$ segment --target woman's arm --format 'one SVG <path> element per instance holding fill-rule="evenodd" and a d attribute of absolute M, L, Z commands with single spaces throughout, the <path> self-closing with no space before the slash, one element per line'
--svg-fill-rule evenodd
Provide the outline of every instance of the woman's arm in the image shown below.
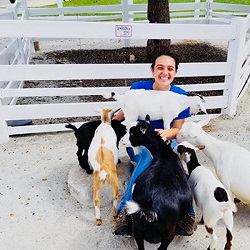
<path fill-rule="evenodd" d="M 174 120 L 173 125 L 171 129 L 155 129 L 155 130 L 161 137 L 164 141 L 174 139 L 181 128 L 183 124 L 185 121 L 185 119 L 177 119 L 179 120 Z"/>
<path fill-rule="evenodd" d="M 124 114 L 122 110 L 120 110 L 113 118 L 113 120 L 123 121 L 124 119 Z"/>

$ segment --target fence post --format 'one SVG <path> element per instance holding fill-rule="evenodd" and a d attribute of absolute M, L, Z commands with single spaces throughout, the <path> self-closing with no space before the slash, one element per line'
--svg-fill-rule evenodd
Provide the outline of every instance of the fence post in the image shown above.
<path fill-rule="evenodd" d="M 22 12 L 21 20 L 28 20 L 29 18 L 29 12 L 27 2 L 27 0 L 22 0 L 21 3 L 21 14 Z M 26 38 L 29 39 L 30 43 L 33 43 L 32 50 L 32 52 L 37 51 L 39 51 L 40 50 L 39 41 L 35 41 L 34 38 Z M 25 58 L 25 63 L 27 63 L 27 58 Z"/>
<path fill-rule="evenodd" d="M 122 22 L 124 23 L 128 23 L 129 21 L 129 1 L 131 0 L 122 0 Z M 130 47 L 130 40 L 128 39 L 124 39 L 124 47 Z"/>
<path fill-rule="evenodd" d="M 28 11 L 27 0 L 22 0 L 21 4 L 22 18 L 24 15 L 25 19 L 29 19 Z"/>
<path fill-rule="evenodd" d="M 209 20 L 210 16 L 212 16 L 211 12 L 213 11 L 211 7 L 211 3 L 213 3 L 213 0 L 206 0 L 206 23 L 209 24 Z"/>
<path fill-rule="evenodd" d="M 195 13 L 194 17 L 195 19 L 199 19 L 200 15 L 199 16 L 200 9 L 195 9 Z M 195 0 L 195 3 L 200 3 L 200 0 Z"/>
<path fill-rule="evenodd" d="M 63 5 L 62 0 L 57 0 L 57 8 L 63 8 Z M 59 17 L 63 17 L 65 15 L 63 14 L 59 14 Z"/>
<path fill-rule="evenodd" d="M 228 49 L 227 62 L 233 63 L 232 64 L 232 68 L 231 75 L 225 77 L 225 82 L 229 83 L 228 84 L 228 90 L 225 90 L 223 95 L 227 95 L 228 97 L 228 103 L 227 108 L 225 108 L 222 112 L 222 113 L 227 114 L 231 116 L 235 114 L 237 106 L 239 93 L 240 78 L 241 70 L 243 62 L 242 57 L 243 59 L 243 54 L 245 42 L 246 33 L 247 29 L 247 20 L 244 18 L 233 18 L 231 21 L 231 25 L 235 25 L 235 39 L 229 41 Z"/>
<path fill-rule="evenodd" d="M 7 124 L 4 118 L 2 106 L 2 102 L 0 99 L 0 144 L 2 144 L 8 141 L 9 139 L 9 133 Z M 1 96 L 1 92 L 0 94 Z"/>

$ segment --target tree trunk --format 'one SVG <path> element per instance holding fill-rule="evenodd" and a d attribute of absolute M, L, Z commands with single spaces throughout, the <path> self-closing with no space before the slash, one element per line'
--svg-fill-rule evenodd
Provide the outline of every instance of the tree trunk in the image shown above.
<path fill-rule="evenodd" d="M 148 0 L 148 8 L 147 13 L 149 22 L 152 23 L 170 23 L 169 4 L 169 0 Z M 151 62 L 155 55 L 156 55 L 163 52 L 169 51 L 170 47 L 170 39 L 149 39 L 147 42 L 147 48 L 146 52 L 147 54 L 146 56 L 147 62 Z"/>

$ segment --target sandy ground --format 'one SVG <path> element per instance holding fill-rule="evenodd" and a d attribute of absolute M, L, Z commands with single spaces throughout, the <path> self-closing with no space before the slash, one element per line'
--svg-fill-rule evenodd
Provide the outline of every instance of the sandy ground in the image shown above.
<path fill-rule="evenodd" d="M 3 250 L 29 250 L 36 249 L 46 250 L 56 249 L 60 250 L 97 249 L 133 249 L 135 241 L 112 235 L 114 223 L 111 219 L 111 204 L 103 201 L 102 205 L 103 226 L 97 227 L 94 222 L 94 210 L 92 204 L 92 192 L 91 188 L 92 182 L 92 176 L 87 176 L 79 166 L 75 155 L 76 149 L 74 133 L 70 132 L 20 136 L 12 136 L 9 142 L 0 146 L 0 245 Z M 205 130 L 213 135 L 224 140 L 230 140 L 250 150 L 249 116 L 250 112 L 249 100 L 250 96 L 250 89 L 248 89 L 238 106 L 237 113 L 234 117 L 222 116 L 211 120 Z M 249 235 L 250 231 L 250 206 L 239 203 L 235 219 L 233 249 L 246 250 L 250 249 Z M 199 250 L 207 248 L 209 240 L 203 226 L 199 225 L 197 231 L 190 237 L 177 236 L 168 249 L 178 249 Z M 72 172 L 77 173 L 76 178 L 82 187 L 87 189 L 87 195 L 80 204 L 70 193 L 68 185 L 69 176 Z M 123 193 L 128 175 L 128 159 L 124 152 L 124 148 L 121 148 L 121 157 L 122 163 L 118 167 L 120 186 L 120 199 Z M 223 249 L 225 238 L 225 229 L 223 223 L 218 224 L 219 249 Z M 211 167 L 211 163 L 202 152 L 198 155 L 201 162 Z M 111 195 L 108 188 L 103 195 L 102 200 L 108 199 Z M 157 245 L 146 244 L 146 249 L 156 249 Z"/>
<path fill-rule="evenodd" d="M 92 176 L 87 176 L 83 170 L 79 167 L 75 153 L 77 149 L 75 145 L 76 141 L 73 132 L 57 133 L 19 136 L 12 136 L 9 142 L 0 146 L 0 249 L 7 250 L 40 250 L 119 249 L 135 249 L 135 241 L 111 234 L 115 225 L 111 218 L 111 204 L 109 200 L 111 194 L 106 186 L 102 195 L 102 209 L 103 225 L 99 227 L 95 226 L 94 210 L 92 203 Z M 233 117 L 223 116 L 213 119 L 205 129 L 209 133 L 218 138 L 234 142 L 250 150 L 250 107 L 249 103 L 250 97 L 250 90 L 249 88 L 238 105 L 237 114 Z M 242 250 L 250 249 L 249 235 L 250 231 L 250 206 L 240 203 L 235 218 L 233 249 Z M 208 235 L 202 225 L 198 225 L 197 231 L 190 237 L 176 236 L 169 249 L 177 249 L 198 250 L 207 249 L 209 242 Z M 122 162 L 118 167 L 120 187 L 120 200 L 122 196 L 129 174 L 128 159 L 122 146 L 120 156 Z M 61 45 L 66 41 L 44 42 L 40 43 L 40 53 L 55 49 L 62 49 Z M 225 241 L 225 229 L 222 221 L 217 228 L 219 240 L 218 249 L 223 249 Z M 78 194 L 72 192 L 72 183 L 82 187 L 76 187 L 87 191 L 81 199 L 75 199 Z M 92 45 L 86 40 L 74 40 L 73 48 L 85 48 Z M 200 162 L 212 168 L 211 162 L 200 151 L 199 156 Z M 158 245 L 153 245 L 146 243 L 146 249 L 156 249 Z M 118 46 L 122 46 L 122 41 L 108 42 L 113 45 L 118 42 Z M 98 41 L 101 45 L 106 41 Z M 199 210 L 196 214 L 199 218 Z"/>

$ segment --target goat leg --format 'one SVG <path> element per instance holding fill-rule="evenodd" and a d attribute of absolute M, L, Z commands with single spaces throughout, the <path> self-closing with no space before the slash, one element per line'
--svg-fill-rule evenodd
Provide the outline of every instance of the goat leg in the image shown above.
<path fill-rule="evenodd" d="M 76 154 L 77 154 L 78 158 L 79 164 L 81 167 L 82 168 L 86 170 L 87 174 L 89 174 L 89 175 L 93 173 L 93 171 L 90 166 L 88 162 L 88 152 L 89 151 L 85 150 L 83 155 L 82 156 L 83 150 L 83 149 L 79 147 L 79 148 Z"/>
<path fill-rule="evenodd" d="M 114 222 L 117 218 L 117 216 L 116 212 L 117 208 L 118 192 L 118 181 L 117 172 L 115 171 L 113 171 L 112 176 L 112 178 L 107 179 L 107 180 L 112 187 L 113 189 L 113 207 L 112 212 Z"/>
<path fill-rule="evenodd" d="M 94 195 L 94 205 L 95 209 L 96 225 L 98 226 L 102 225 L 102 221 L 100 211 L 100 190 L 104 183 L 99 177 L 99 171 L 95 171 L 94 174 L 94 183 L 93 187 Z"/>
<path fill-rule="evenodd" d="M 166 237 L 162 240 L 161 244 L 158 249 L 159 250 L 166 250 L 168 247 L 170 243 L 171 243 L 175 236 L 175 232 L 174 231 L 176 230 L 170 230 L 173 232 L 169 232 L 166 236 L 168 237 Z"/>
<path fill-rule="evenodd" d="M 134 234 L 135 240 L 137 244 L 138 248 L 138 250 L 145 250 L 144 245 L 144 239 L 142 234 L 138 229 L 134 228 Z"/>

